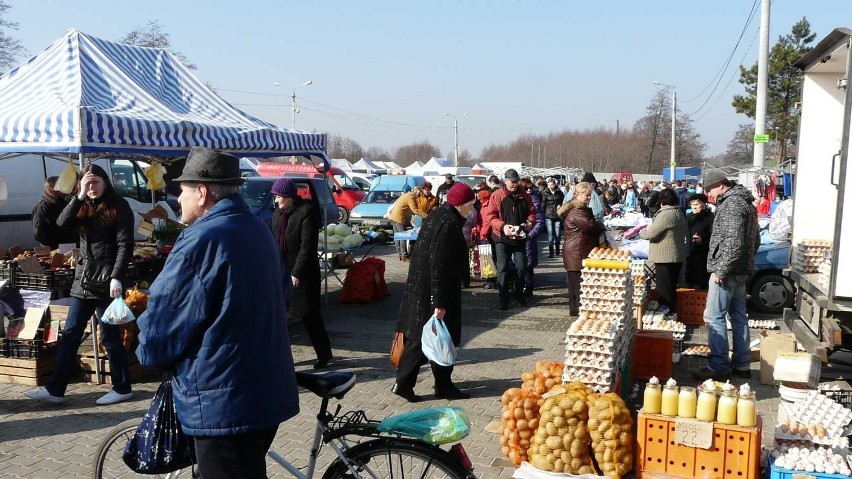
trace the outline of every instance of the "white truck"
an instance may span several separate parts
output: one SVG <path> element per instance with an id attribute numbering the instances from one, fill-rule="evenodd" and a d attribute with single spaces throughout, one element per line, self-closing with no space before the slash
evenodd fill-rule
<path id="1" fill-rule="evenodd" d="M 852 122 L 852 91 L 847 84 L 852 72 L 852 29 L 839 28 L 834 30 L 796 64 L 804 73 L 794 195 L 791 259 L 787 274 L 797 287 L 795 309 L 784 309 L 784 321 L 805 348 L 826 362 L 829 355 L 842 348 L 848 349 L 852 331 L 852 190 L 852 169 L 850 165 L 850 126 Z M 817 261 L 803 260 L 807 245 L 818 245 L 806 251 L 831 247 L 820 260 L 822 272 L 815 272 L 813 264 Z"/>
<path id="2" fill-rule="evenodd" d="M 5 202 L 0 202 L 0 247 L 6 248 L 19 245 L 29 248 L 38 244 L 33 235 L 31 216 L 33 209 L 42 196 L 44 180 L 50 176 L 58 176 L 67 165 L 68 159 L 58 155 L 24 154 L 16 155 L 12 154 L 0 157 L 0 174 L 7 188 L 8 196 Z M 93 162 L 102 167 L 108 174 L 116 191 L 127 200 L 133 211 L 144 213 L 152 208 L 151 191 L 147 189 L 147 180 L 142 170 L 150 165 L 140 160 L 117 157 L 100 159 Z M 164 206 L 172 219 L 177 219 L 173 211 L 177 207 L 176 198 L 167 195 L 161 189 L 157 194 L 158 205 Z M 135 219 L 137 228 L 140 218 L 138 214 Z M 141 236 L 137 236 L 138 241 L 145 238 Z"/>

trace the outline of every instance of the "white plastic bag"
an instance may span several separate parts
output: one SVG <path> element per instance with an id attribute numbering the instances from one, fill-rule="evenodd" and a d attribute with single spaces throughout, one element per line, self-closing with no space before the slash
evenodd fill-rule
<path id="1" fill-rule="evenodd" d="M 433 315 L 424 326 L 421 337 L 421 344 L 424 355 L 431 361 L 442 366 L 451 366 L 455 363 L 457 352 L 450 335 L 443 321 Z"/>
<path id="2" fill-rule="evenodd" d="M 122 296 L 118 296 L 114 300 L 106 309 L 102 318 L 100 320 L 106 324 L 115 325 L 125 324 L 136 320 L 135 316 L 126 304 Z"/>

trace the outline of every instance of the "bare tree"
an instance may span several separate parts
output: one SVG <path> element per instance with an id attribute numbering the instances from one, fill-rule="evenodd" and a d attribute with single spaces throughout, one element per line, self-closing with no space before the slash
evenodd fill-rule
<path id="1" fill-rule="evenodd" d="M 388 162 L 393 160 L 388 151 L 382 148 L 378 147 L 371 147 L 364 151 L 364 156 L 372 160 L 377 161 Z"/>
<path id="2" fill-rule="evenodd" d="M 353 139 L 336 135 L 328 134 L 327 141 L 327 153 L 330 158 L 344 158 L 351 162 L 356 162 L 365 156 L 364 151 L 360 145 Z"/>
<path id="3" fill-rule="evenodd" d="M 723 164 L 718 166 L 732 166 L 752 163 L 754 152 L 754 144 L 753 137 L 755 128 L 753 123 L 747 124 L 740 124 L 732 139 L 728 143 Z"/>
<path id="4" fill-rule="evenodd" d="M 7 13 L 12 7 L 4 1 L 0 0 L 0 71 L 4 71 L 10 67 L 14 66 L 17 59 L 26 53 L 22 43 L 17 39 L 8 34 L 8 30 L 18 30 L 19 26 L 18 22 L 11 22 L 6 17 Z"/>
<path id="5" fill-rule="evenodd" d="M 125 44 L 142 47 L 165 49 L 171 52 L 184 66 L 190 70 L 196 70 L 198 66 L 193 63 L 182 53 L 173 49 L 171 42 L 170 34 L 164 31 L 162 26 L 158 20 L 151 20 L 146 25 L 136 27 L 130 32 L 118 41 Z"/>
<path id="6" fill-rule="evenodd" d="M 396 149 L 394 156 L 396 162 L 402 165 L 407 165 L 419 160 L 424 162 L 433 157 L 440 157 L 441 153 L 439 148 L 425 140 L 418 143 L 403 146 Z"/>

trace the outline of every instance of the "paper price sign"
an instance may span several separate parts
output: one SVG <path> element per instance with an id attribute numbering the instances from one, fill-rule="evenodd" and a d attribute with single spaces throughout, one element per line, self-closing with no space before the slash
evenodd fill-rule
<path id="1" fill-rule="evenodd" d="M 768 134 L 764 134 L 760 135 L 756 134 L 754 136 L 754 142 L 757 143 L 769 143 L 769 136 Z"/>
<path id="2" fill-rule="evenodd" d="M 713 440 L 713 423 L 700 421 L 689 419 L 676 418 L 675 425 L 675 442 L 686 446 L 704 449 L 708 449 L 712 446 Z"/>

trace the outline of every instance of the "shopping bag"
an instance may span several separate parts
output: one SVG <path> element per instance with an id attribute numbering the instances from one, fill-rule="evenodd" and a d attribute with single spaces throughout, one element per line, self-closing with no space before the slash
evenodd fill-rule
<path id="1" fill-rule="evenodd" d="M 455 363 L 457 352 L 450 335 L 443 321 L 433 315 L 424 326 L 421 337 L 422 353 L 431 361 L 442 366 L 451 366 Z"/>
<path id="2" fill-rule="evenodd" d="M 457 442 L 469 435 L 471 423 L 464 409 L 457 407 L 435 407 L 415 410 L 389 417 L 381 421 L 377 428 L 380 432 L 403 435 L 416 438 L 432 444 L 440 445 Z"/>
<path id="3" fill-rule="evenodd" d="M 159 387 L 150 406 L 134 434 L 126 444 L 123 455 L 123 460 L 130 469 L 141 474 L 164 474 L 186 468 L 193 464 L 189 440 L 183 432 L 177 416 L 170 379 L 166 379 Z"/>
<path id="4" fill-rule="evenodd" d="M 404 346 L 404 335 L 402 332 L 396 331 L 393 337 L 392 345 L 390 355 L 390 361 L 394 366 L 398 367 L 403 352 Z"/>
<path id="5" fill-rule="evenodd" d="M 118 295 L 106 309 L 101 320 L 103 323 L 113 325 L 122 325 L 136 320 L 135 316 L 128 306 L 127 306 L 123 297 Z"/>
<path id="6" fill-rule="evenodd" d="M 78 175 L 77 170 L 73 162 L 73 160 L 69 159 L 68 164 L 61 174 L 59 176 L 54 186 L 54 189 L 63 193 L 68 194 L 72 193 L 76 185 Z"/>
<path id="7" fill-rule="evenodd" d="M 496 265 L 493 258 L 491 246 L 490 244 L 478 245 L 480 264 L 481 279 L 493 279 L 497 277 Z"/>

